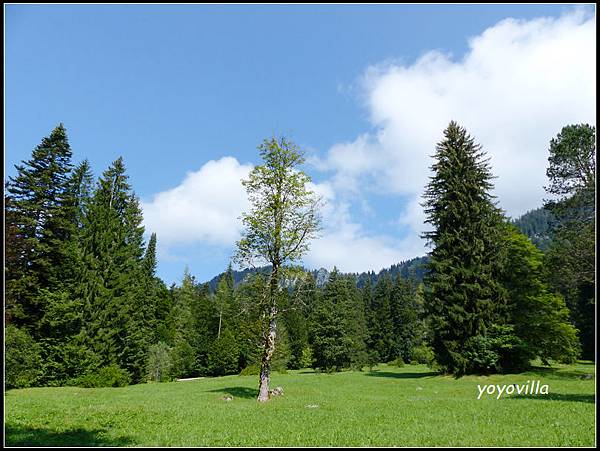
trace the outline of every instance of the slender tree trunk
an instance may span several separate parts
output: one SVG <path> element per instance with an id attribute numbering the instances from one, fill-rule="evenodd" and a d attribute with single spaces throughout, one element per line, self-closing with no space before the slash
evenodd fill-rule
<path id="1" fill-rule="evenodd" d="M 219 317 L 218 334 L 217 339 L 221 338 L 220 337 L 221 328 L 222 320 L 222 308 L 219 313 Z"/>
<path id="2" fill-rule="evenodd" d="M 269 389 L 271 362 L 272 357 L 275 350 L 276 328 L 277 306 L 278 272 L 278 265 L 273 265 L 272 275 L 271 273 L 270 294 L 269 325 L 265 335 L 264 351 L 261 363 L 259 382 L 259 392 L 257 401 L 262 402 L 268 401 L 269 397 Z"/>

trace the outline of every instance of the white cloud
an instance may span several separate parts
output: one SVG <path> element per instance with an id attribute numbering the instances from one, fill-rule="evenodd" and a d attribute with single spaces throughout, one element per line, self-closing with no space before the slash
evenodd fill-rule
<path id="1" fill-rule="evenodd" d="M 540 206 L 545 195 L 547 152 L 550 139 L 556 135 L 565 124 L 586 122 L 595 123 L 595 20 L 585 15 L 582 10 L 576 10 L 559 18 L 541 18 L 529 21 L 506 19 L 469 40 L 469 52 L 458 62 L 452 56 L 436 51 L 427 52 L 412 65 L 386 64 L 369 68 L 361 80 L 374 132 L 361 135 L 352 142 L 335 145 L 319 163 L 320 168 L 334 171 L 331 182 L 338 190 L 355 191 L 357 186 L 369 186 L 382 192 L 413 196 L 400 222 L 416 225 L 424 218 L 415 204 L 423 193 L 436 144 L 441 140 L 443 130 L 451 120 L 457 120 L 480 143 L 491 158 L 499 204 L 511 216 L 519 215 L 532 208 Z"/>
<path id="2" fill-rule="evenodd" d="M 156 194 L 150 202 L 142 202 L 146 232 L 156 232 L 163 251 L 171 245 L 182 245 L 205 241 L 206 244 L 231 246 L 239 237 L 242 223 L 238 219 L 242 212 L 247 210 L 249 205 L 245 190 L 240 180 L 247 177 L 253 166 L 240 164 L 234 157 L 224 157 L 218 160 L 212 160 L 203 165 L 198 171 L 188 173 L 182 183 L 175 188 Z"/>
<path id="3" fill-rule="evenodd" d="M 457 120 L 481 144 L 490 157 L 499 204 L 509 215 L 516 216 L 541 205 L 545 192 L 548 141 L 566 124 L 584 122 L 595 123 L 595 21 L 579 9 L 558 18 L 541 18 L 529 21 L 506 19 L 469 40 L 469 50 L 460 62 L 439 51 L 428 52 L 411 65 L 388 62 L 367 69 L 361 81 L 374 132 L 361 134 L 353 141 L 333 145 L 324 158 L 314 158 L 310 161 L 317 169 L 334 171 L 328 183 L 336 195 L 331 197 L 324 216 L 326 227 L 323 237 L 315 242 L 306 260 L 315 266 L 338 267 L 344 271 L 375 270 L 424 253 L 424 242 L 419 235 L 430 227 L 424 224 L 425 215 L 419 202 L 430 173 L 431 157 L 450 120 Z M 404 210 L 399 216 L 397 224 L 410 230 L 403 240 L 370 233 L 352 219 L 345 199 L 358 196 L 357 202 L 365 203 L 365 191 L 402 195 L 408 199 Z"/>

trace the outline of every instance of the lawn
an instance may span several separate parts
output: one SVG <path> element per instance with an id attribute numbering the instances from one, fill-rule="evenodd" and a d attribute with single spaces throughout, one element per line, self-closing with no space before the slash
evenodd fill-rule
<path id="1" fill-rule="evenodd" d="M 256 403 L 258 376 L 230 376 L 181 382 L 144 384 L 121 388 L 88 389 L 67 387 L 10 390 L 5 393 L 5 444 L 12 446 L 264 446 L 595 446 L 595 366 L 588 361 L 567 366 L 560 365 L 515 375 L 469 376 L 459 379 L 436 375 L 423 365 L 407 365 L 401 368 L 381 364 L 373 371 L 320 374 L 305 370 L 272 375 L 272 386 L 282 386 L 285 394 L 264 404 Z M 478 400 L 478 384 L 524 384 L 528 381 L 537 380 L 549 386 L 549 394 L 497 396 L 484 395 Z M 233 401 L 224 401 L 226 395 L 233 395 Z"/>

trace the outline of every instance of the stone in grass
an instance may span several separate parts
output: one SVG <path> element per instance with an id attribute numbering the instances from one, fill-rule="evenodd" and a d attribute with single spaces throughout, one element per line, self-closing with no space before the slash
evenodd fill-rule
<path id="1" fill-rule="evenodd" d="M 320 406 L 313 404 L 309 404 L 311 405 L 307 405 L 304 407 L 309 408 L 317 408 Z"/>
<path id="2" fill-rule="evenodd" d="M 279 386 L 273 389 L 269 390 L 269 397 L 280 396 L 284 395 L 283 394 L 283 388 Z"/>
<path id="3" fill-rule="evenodd" d="M 229 402 L 233 400 L 233 396 L 229 395 L 227 395 L 222 398 L 224 401 Z"/>
<path id="4" fill-rule="evenodd" d="M 591 374 L 583 374 L 581 377 L 581 379 L 585 380 L 589 380 L 593 378 L 593 375 Z"/>

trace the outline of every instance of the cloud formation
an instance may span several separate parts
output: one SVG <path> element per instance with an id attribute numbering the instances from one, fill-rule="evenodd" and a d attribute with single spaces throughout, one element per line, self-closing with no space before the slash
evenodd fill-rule
<path id="1" fill-rule="evenodd" d="M 385 64 L 368 68 L 361 81 L 374 132 L 359 135 L 354 141 L 334 145 L 317 166 L 333 172 L 332 183 L 337 190 L 355 191 L 357 186 L 368 186 L 381 192 L 402 194 L 416 197 L 421 196 L 428 176 L 436 143 L 441 140 L 443 130 L 452 119 L 465 127 L 491 158 L 499 204 L 512 217 L 541 205 L 544 196 L 545 174 L 549 141 L 568 123 L 595 122 L 595 21 L 580 9 L 556 18 L 541 18 L 529 21 L 506 19 L 469 40 L 469 50 L 460 61 L 438 51 L 429 51 L 411 65 Z"/>

